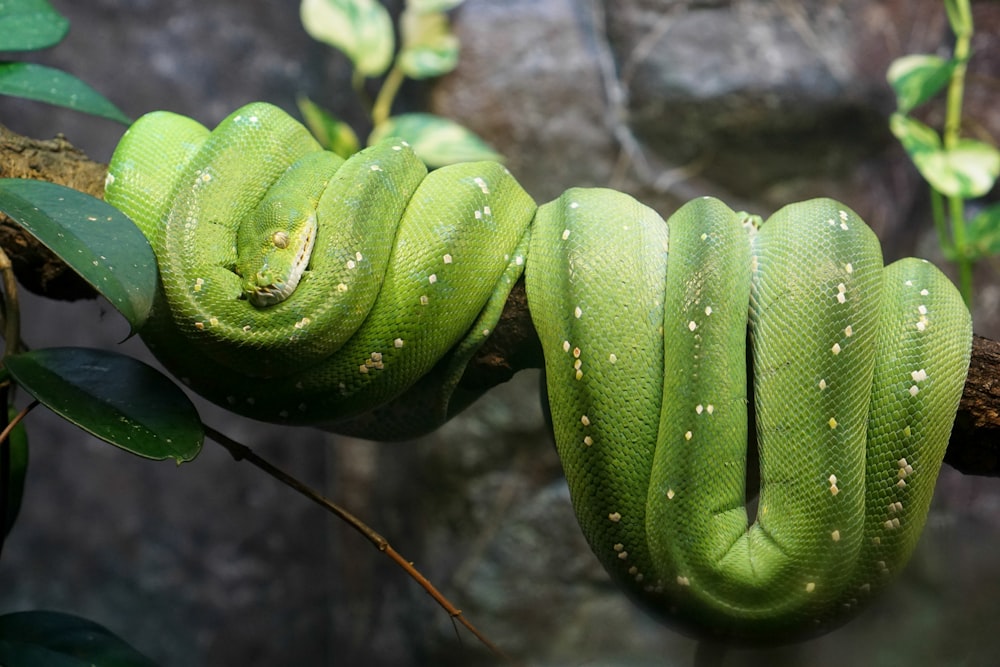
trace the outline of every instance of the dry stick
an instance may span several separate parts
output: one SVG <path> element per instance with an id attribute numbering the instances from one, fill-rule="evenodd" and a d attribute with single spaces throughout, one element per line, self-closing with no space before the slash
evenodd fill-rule
<path id="1" fill-rule="evenodd" d="M 385 554 L 400 567 L 426 591 L 452 618 L 460 623 L 493 653 L 504 660 L 511 661 L 510 657 L 481 633 L 441 592 L 408 561 L 397 552 L 382 535 L 349 512 L 302 482 L 258 455 L 248 447 L 235 441 L 211 427 L 203 424 L 206 434 L 229 451 L 236 461 L 246 460 L 274 478 L 295 490 L 334 514 L 362 535 L 380 551 Z"/>

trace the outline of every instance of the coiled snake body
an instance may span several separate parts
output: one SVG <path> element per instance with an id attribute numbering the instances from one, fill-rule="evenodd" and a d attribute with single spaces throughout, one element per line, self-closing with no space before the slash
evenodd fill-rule
<path id="1" fill-rule="evenodd" d="M 667 221 L 625 194 L 599 189 L 573 189 L 539 208 L 500 164 L 468 162 L 428 173 L 404 142 L 389 139 L 345 161 L 321 149 L 301 125 L 273 106 L 257 103 L 236 111 L 212 132 L 183 116 L 158 111 L 139 120 L 122 139 L 109 168 L 107 199 L 135 220 L 158 256 L 161 284 L 151 319 L 139 333 L 168 369 L 209 399 L 256 419 L 356 430 L 362 422 L 373 436 L 426 432 L 469 402 L 451 398 L 467 362 L 494 326 L 512 285 L 525 273 L 530 312 L 541 340 L 555 438 L 582 530 L 606 569 L 631 595 L 691 632 L 743 641 L 777 641 L 817 634 L 848 618 L 902 569 L 921 531 L 966 374 L 972 330 L 968 312 L 951 283 L 933 265 L 911 258 L 884 267 L 875 235 L 849 208 L 831 200 L 813 200 L 786 207 L 764 222 L 707 197 L 686 204 Z M 751 417 L 756 426 L 761 480 L 757 519 L 749 524 L 745 502 L 747 435 Z M 384 404 L 378 420 L 356 421 Z M 748 344 L 753 374 L 748 396 Z"/>

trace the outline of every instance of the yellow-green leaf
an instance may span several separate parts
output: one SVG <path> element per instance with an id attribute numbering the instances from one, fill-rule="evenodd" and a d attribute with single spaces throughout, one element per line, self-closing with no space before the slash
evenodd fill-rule
<path id="1" fill-rule="evenodd" d="M 303 0 L 300 7 L 300 18 L 307 33 L 314 39 L 329 45 L 345 53 L 352 61 L 356 70 L 365 76 L 379 76 L 387 70 L 392 60 L 395 44 L 392 21 L 386 9 L 376 0 Z"/>
<path id="2" fill-rule="evenodd" d="M 428 113 L 410 113 L 392 117 L 375 127 L 369 138 L 369 144 L 373 144 L 387 137 L 397 136 L 407 141 L 419 157 L 430 167 L 438 167 L 453 163 L 484 160 L 502 161 L 502 157 L 480 138 L 468 129 L 448 119 Z"/>
<path id="3" fill-rule="evenodd" d="M 464 0 L 407 0 L 407 8 L 421 13 L 438 12 L 445 12 L 458 6 L 464 2 Z"/>
<path id="4" fill-rule="evenodd" d="M 896 94 L 898 110 L 905 113 L 926 101 L 936 94 L 948 83 L 955 66 L 955 62 L 932 55 L 908 55 L 895 60 L 890 66 L 887 73 L 887 79 Z"/>
<path id="5" fill-rule="evenodd" d="M 399 57 L 399 65 L 406 75 L 415 80 L 440 76 L 454 69 L 458 61 L 460 44 L 458 38 L 452 33 L 446 16 L 439 12 L 423 13 L 407 9 L 401 17 L 401 29 L 403 37 L 403 48 Z"/>
<path id="6" fill-rule="evenodd" d="M 346 158 L 352 155 L 360 149 L 359 141 L 355 132 L 348 124 L 338 119 L 324 109 L 317 105 L 308 98 L 303 96 L 298 98 L 297 103 L 306 125 L 324 148 L 332 151 L 342 157 Z"/>

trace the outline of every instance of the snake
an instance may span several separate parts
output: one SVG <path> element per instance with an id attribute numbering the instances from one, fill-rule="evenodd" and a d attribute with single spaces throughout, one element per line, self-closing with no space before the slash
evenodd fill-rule
<path id="1" fill-rule="evenodd" d="M 781 643 L 823 634 L 850 619 L 903 571 L 923 528 L 970 362 L 970 314 L 949 278 L 925 259 L 905 258 L 885 266 L 877 237 L 853 210 L 829 198 L 789 204 L 764 220 L 706 196 L 689 202 L 665 219 L 627 194 L 604 188 L 573 188 L 540 207 L 498 162 L 469 162 L 428 171 L 404 140 L 389 137 L 345 160 L 322 148 L 303 125 L 277 107 L 257 101 L 235 111 L 212 130 L 183 115 L 157 110 L 138 119 L 123 136 L 109 166 L 105 198 L 134 220 L 156 253 L 160 278 L 150 317 L 138 333 L 161 363 L 193 391 L 226 408 L 258 420 L 396 439 L 430 431 L 472 402 L 458 387 L 465 367 L 496 326 L 513 285 L 524 279 L 528 307 L 544 356 L 545 391 L 554 436 L 579 524 L 597 559 L 627 595 L 684 633 L 736 643 Z M 748 489 L 748 450 L 759 452 L 759 486 Z"/>

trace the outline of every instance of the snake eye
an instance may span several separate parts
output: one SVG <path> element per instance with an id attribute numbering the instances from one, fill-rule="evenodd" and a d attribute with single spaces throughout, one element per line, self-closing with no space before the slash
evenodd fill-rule
<path id="1" fill-rule="evenodd" d="M 279 249 L 285 249 L 288 245 L 289 241 L 289 237 L 287 233 L 283 231 L 278 231 L 273 234 L 272 238 L 272 242 L 275 247 Z"/>

